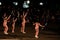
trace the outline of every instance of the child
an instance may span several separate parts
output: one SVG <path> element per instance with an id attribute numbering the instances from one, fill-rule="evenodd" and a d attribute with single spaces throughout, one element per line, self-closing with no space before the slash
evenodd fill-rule
<path id="1" fill-rule="evenodd" d="M 39 30 L 39 26 L 43 27 L 45 26 L 42 26 L 39 22 L 36 22 L 32 24 L 35 25 L 35 32 L 36 30 L 35 34 L 35 38 L 38 38 Z"/>
<path id="2" fill-rule="evenodd" d="M 3 15 L 5 15 L 3 19 L 3 24 L 4 30 L 4 34 L 8 34 L 8 28 L 7 23 L 11 16 L 11 15 L 7 18 L 6 14 Z"/>
<path id="3" fill-rule="evenodd" d="M 17 17 L 14 21 L 14 17 L 13 19 L 12 28 L 12 33 L 14 33 L 15 25 L 16 20 L 17 22 Z"/>
<path id="4" fill-rule="evenodd" d="M 22 20 L 22 24 L 21 31 L 22 33 L 26 33 L 25 30 L 25 26 L 26 20 L 25 19 L 27 15 L 27 12 L 24 16 L 24 12 L 23 11 Z"/>

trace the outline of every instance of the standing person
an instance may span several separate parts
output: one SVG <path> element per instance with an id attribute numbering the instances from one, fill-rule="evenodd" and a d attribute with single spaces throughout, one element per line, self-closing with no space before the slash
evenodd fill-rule
<path id="1" fill-rule="evenodd" d="M 11 14 L 8 18 L 6 15 L 7 14 L 4 14 L 3 21 L 4 33 L 4 34 L 8 34 L 8 28 L 7 23 L 11 16 Z"/>
<path id="2" fill-rule="evenodd" d="M 35 25 L 35 32 L 36 30 L 35 34 L 35 38 L 40 38 L 38 37 L 39 31 L 39 26 L 43 27 L 45 26 L 42 26 L 39 22 L 36 22 L 32 24 Z"/>
<path id="3" fill-rule="evenodd" d="M 22 17 L 22 21 L 21 25 L 22 23 L 21 31 L 22 33 L 26 33 L 25 30 L 25 26 L 26 20 L 27 12 L 26 12 L 25 16 L 23 11 L 23 13 Z"/>
<path id="4" fill-rule="evenodd" d="M 12 28 L 12 33 L 14 33 L 15 28 L 15 24 L 17 20 L 17 17 L 15 20 L 13 17 Z"/>

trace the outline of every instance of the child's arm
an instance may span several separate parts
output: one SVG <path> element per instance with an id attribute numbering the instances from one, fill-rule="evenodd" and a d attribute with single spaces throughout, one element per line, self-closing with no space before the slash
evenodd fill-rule
<path id="1" fill-rule="evenodd" d="M 3 17 L 2 17 L 3 19 L 5 18 Z"/>
<path id="2" fill-rule="evenodd" d="M 6 19 L 9 20 L 11 16 L 11 15 Z"/>
<path id="3" fill-rule="evenodd" d="M 15 20 L 16 23 L 17 19 L 17 17 Z"/>
<path id="4" fill-rule="evenodd" d="M 26 17 L 28 13 L 26 11 L 26 14 L 24 16 Z"/>
<path id="5" fill-rule="evenodd" d="M 23 15 L 24 17 L 24 13 L 23 11 Z"/>
<path id="6" fill-rule="evenodd" d="M 35 25 L 35 23 L 32 24 Z"/>
<path id="7" fill-rule="evenodd" d="M 38 24 L 42 27 L 46 27 L 44 26 L 43 26 L 40 24 Z"/>

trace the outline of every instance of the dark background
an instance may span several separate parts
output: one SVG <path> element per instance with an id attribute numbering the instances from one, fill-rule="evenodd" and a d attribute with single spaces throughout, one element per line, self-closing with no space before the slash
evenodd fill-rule
<path id="1" fill-rule="evenodd" d="M 53 24 L 50 17 L 48 23 L 48 25 L 52 25 L 48 27 L 46 27 L 50 30 L 59 31 L 60 29 L 60 1 L 58 0 L 29 0 L 31 1 L 29 5 L 30 7 L 26 9 L 24 8 L 23 7 L 23 2 L 26 0 L 0 0 L 1 3 L 2 1 L 2 5 L 0 5 L 0 24 L 2 21 L 2 17 L 5 11 L 6 13 L 7 11 L 8 16 L 13 8 L 14 10 L 18 11 L 17 10 L 21 12 L 24 10 L 25 10 L 29 9 L 29 13 L 30 13 L 28 17 L 29 19 L 33 21 L 35 20 L 33 20 L 34 16 L 39 16 L 41 18 L 43 14 L 44 10 L 46 13 L 45 13 L 47 16 L 49 10 L 49 14 L 51 18 L 51 16 L 52 15 L 56 18 L 54 19 L 55 21 Z M 16 6 L 12 3 L 14 2 L 18 2 L 19 4 Z M 42 6 L 38 4 L 41 2 L 45 3 L 42 5 Z M 32 19 L 29 18 L 30 16 Z M 53 27 L 51 26 L 54 25 Z M 31 11 L 32 9 L 32 13 Z M 11 8 L 8 8 L 9 7 Z M 10 10 L 10 11 L 9 12 L 9 10 Z M 55 25 L 56 25 L 56 26 L 55 27 Z"/>

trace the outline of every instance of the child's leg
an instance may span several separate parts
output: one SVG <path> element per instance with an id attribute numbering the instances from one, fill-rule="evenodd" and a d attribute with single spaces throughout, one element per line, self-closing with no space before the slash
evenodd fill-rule
<path id="1" fill-rule="evenodd" d="M 39 31 L 40 30 L 36 29 L 36 35 L 38 36 Z"/>
<path id="2" fill-rule="evenodd" d="M 21 32 L 25 33 L 25 23 L 23 23 L 21 28 Z"/>
<path id="3" fill-rule="evenodd" d="M 24 33 L 25 28 L 25 24 L 23 24 L 22 30 Z"/>
<path id="4" fill-rule="evenodd" d="M 4 29 L 4 34 L 8 34 L 8 26 L 6 25 Z"/>
<path id="5" fill-rule="evenodd" d="M 36 30 L 35 37 L 38 38 L 39 31 L 39 27 L 35 27 L 35 32 Z"/>
<path id="6" fill-rule="evenodd" d="M 15 25 L 16 24 L 12 24 L 12 33 L 14 33 Z"/>
<path id="7" fill-rule="evenodd" d="M 21 28 L 21 33 L 22 31 L 22 26 Z"/>
<path id="8" fill-rule="evenodd" d="M 22 33 L 23 22 L 21 25 L 21 31 Z"/>

